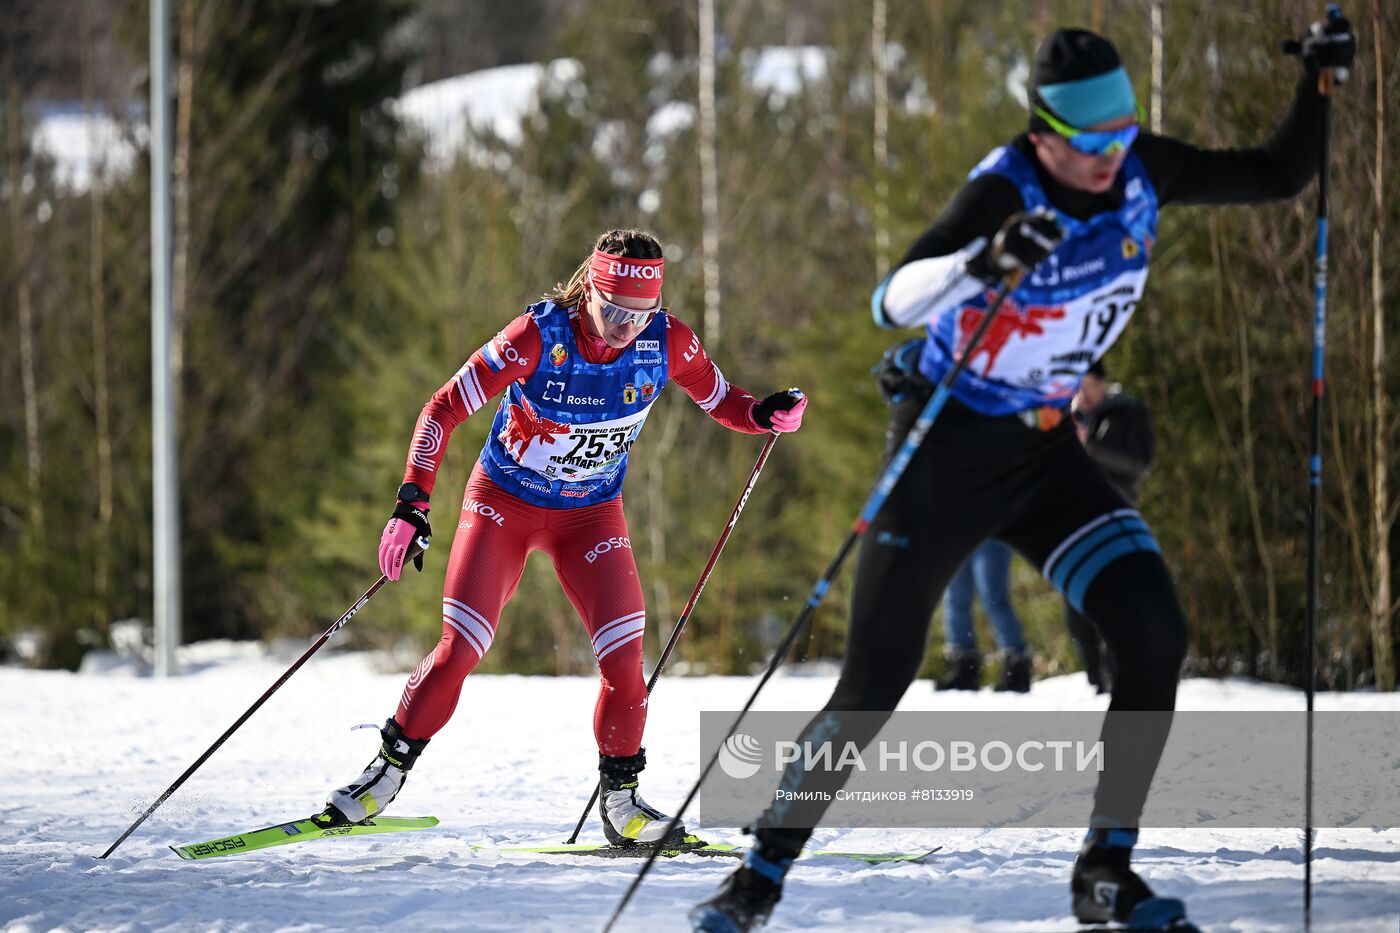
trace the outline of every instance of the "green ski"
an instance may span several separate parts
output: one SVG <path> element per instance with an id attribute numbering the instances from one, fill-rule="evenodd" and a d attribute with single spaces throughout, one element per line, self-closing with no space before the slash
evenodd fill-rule
<path id="1" fill-rule="evenodd" d="M 225 856 L 282 845 L 332 837 L 398 832 L 425 829 L 438 825 L 438 818 L 428 817 L 377 817 L 355 824 L 333 826 L 311 817 L 227 837 L 171 848 L 184 860 L 198 860 Z"/>
<path id="2" fill-rule="evenodd" d="M 804 853 L 804 857 L 818 856 L 850 859 L 872 864 L 887 863 L 918 863 L 941 850 L 943 846 L 936 846 L 922 852 L 902 852 L 864 853 L 828 850 L 818 850 Z"/>
<path id="3" fill-rule="evenodd" d="M 645 858 L 651 854 L 651 847 L 644 845 L 623 847 L 606 844 L 562 844 L 550 846 L 472 846 L 477 851 L 493 850 L 509 855 L 562 855 L 604 858 Z M 843 858 L 872 864 L 903 862 L 918 862 L 940 850 L 940 846 L 921 852 L 902 852 L 868 853 L 827 850 L 815 850 L 804 852 L 802 858 L 823 857 Z M 693 845 L 662 849 L 658 855 L 669 858 L 684 855 L 715 857 L 743 858 L 748 847 L 719 843 L 701 843 Z"/>

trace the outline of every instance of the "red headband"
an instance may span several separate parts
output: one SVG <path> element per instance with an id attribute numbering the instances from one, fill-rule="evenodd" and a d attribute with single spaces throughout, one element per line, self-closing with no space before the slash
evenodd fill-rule
<path id="1" fill-rule="evenodd" d="M 590 263 L 590 272 L 594 285 L 601 291 L 617 296 L 651 299 L 659 298 L 662 286 L 664 259 L 641 259 L 615 255 L 595 250 Z"/>

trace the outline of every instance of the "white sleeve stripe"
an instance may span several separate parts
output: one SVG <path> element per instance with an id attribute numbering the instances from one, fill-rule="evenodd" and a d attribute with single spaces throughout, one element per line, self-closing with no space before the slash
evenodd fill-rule
<path id="1" fill-rule="evenodd" d="M 481 408 L 483 403 L 482 391 L 470 361 L 459 370 L 456 378 L 457 386 L 463 402 L 469 415 Z"/>
<path id="2" fill-rule="evenodd" d="M 464 375 L 460 372 L 456 378 L 456 384 L 464 406 L 469 414 L 474 413 L 479 406 L 473 404 L 472 399 L 472 391 Z"/>
<path id="3" fill-rule="evenodd" d="M 716 381 L 716 385 L 710 396 L 698 404 L 704 411 L 709 412 L 718 406 L 727 395 L 729 386 L 717 364 L 711 361 L 712 371 Z"/>
<path id="4" fill-rule="evenodd" d="M 645 614 L 645 609 L 619 618 L 607 623 L 598 629 L 592 636 L 592 641 L 596 645 L 599 639 L 615 627 L 627 622 L 632 621 L 640 617 L 644 618 Z"/>
<path id="5" fill-rule="evenodd" d="M 639 630 L 614 642 L 607 648 L 596 653 L 596 657 L 600 661 L 615 650 L 623 645 L 642 638 L 644 633 Z"/>
<path id="6" fill-rule="evenodd" d="M 890 278 L 883 295 L 883 312 L 892 325 L 900 327 L 918 326 L 979 294 L 988 287 L 979 279 L 966 272 L 967 260 L 980 249 L 984 241 L 980 238 L 957 253 L 914 261 L 898 269 Z"/>

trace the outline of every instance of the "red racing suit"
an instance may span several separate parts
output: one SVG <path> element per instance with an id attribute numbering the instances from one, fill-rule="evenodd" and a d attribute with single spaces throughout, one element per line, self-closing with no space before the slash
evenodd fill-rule
<path id="1" fill-rule="evenodd" d="M 601 684 L 594 715 L 595 737 L 601 754 L 629 757 L 640 749 L 646 714 L 646 691 L 642 665 L 645 606 L 620 495 L 581 506 L 564 491 L 556 506 L 527 502 L 494 482 L 479 461 L 468 482 L 444 582 L 442 639 L 407 679 L 395 716 L 405 736 L 426 741 L 442 728 L 455 710 L 465 678 L 483 657 L 497 630 L 501 610 L 516 590 L 529 552 L 542 549 L 549 555 L 564 590 L 584 623 L 600 668 Z M 515 319 L 480 349 L 424 406 L 410 450 L 404 479 L 431 493 L 448 439 L 456 426 L 514 383 L 528 384 L 538 367 L 545 365 L 537 307 Z M 688 326 L 664 312 L 664 351 L 669 377 L 718 422 L 742 433 L 763 433 L 752 417 L 755 397 L 726 381 Z M 595 368 L 622 359 L 626 354 L 583 332 L 576 310 L 551 306 L 555 314 L 567 310 L 572 345 L 564 348 Z M 530 480 L 529 490 L 569 487 L 541 476 Z"/>

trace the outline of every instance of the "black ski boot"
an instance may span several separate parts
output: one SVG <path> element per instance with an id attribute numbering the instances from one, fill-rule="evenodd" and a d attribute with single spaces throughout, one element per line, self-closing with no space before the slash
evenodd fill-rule
<path id="1" fill-rule="evenodd" d="M 639 772 L 645 768 L 645 750 L 641 748 L 635 756 L 608 756 L 600 754 L 599 768 L 601 779 L 599 810 L 606 838 L 613 846 L 631 846 L 639 842 L 667 847 L 693 847 L 701 844 L 699 840 L 687 836 L 684 826 L 680 824 L 669 834 L 665 833 L 672 819 L 647 804 L 637 792 Z"/>
<path id="2" fill-rule="evenodd" d="M 981 687 L 982 659 L 980 653 L 975 650 L 960 649 L 947 652 L 948 669 L 943 679 L 935 681 L 934 686 L 937 691 L 956 690 L 978 691 Z"/>
<path id="3" fill-rule="evenodd" d="M 766 851 L 757 843 L 746 855 L 742 865 L 727 877 L 713 896 L 692 908 L 688 915 L 692 930 L 708 933 L 741 933 L 763 926 L 781 897 L 783 880 L 794 858 Z"/>
<path id="4" fill-rule="evenodd" d="M 1093 924 L 1117 922 L 1129 930 L 1152 931 L 1168 930 L 1189 933 L 1197 929 L 1186 918 L 1184 904 L 1178 899 L 1156 897 L 1148 886 L 1130 867 L 1131 852 L 1138 835 L 1136 830 L 1091 829 L 1075 862 L 1071 884 L 1073 913 L 1079 922 Z"/>
<path id="5" fill-rule="evenodd" d="M 358 778 L 350 784 L 332 791 L 327 799 L 326 810 L 315 819 L 328 825 L 342 825 L 361 822 L 382 812 L 398 794 L 406 780 L 406 776 L 429 741 L 405 738 L 398 723 L 391 716 L 381 731 L 382 745 L 379 753 Z"/>
<path id="6" fill-rule="evenodd" d="M 1002 656 L 1002 666 L 1000 678 L 995 688 L 995 692 L 1005 692 L 1028 693 L 1030 690 L 1033 660 L 1029 653 L 1022 651 L 1003 651 Z"/>

